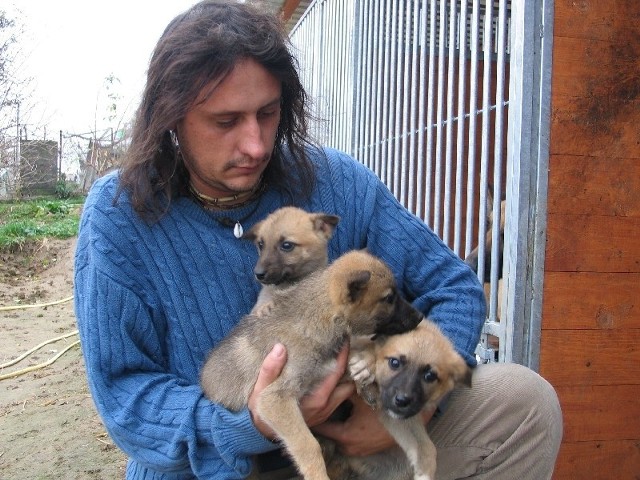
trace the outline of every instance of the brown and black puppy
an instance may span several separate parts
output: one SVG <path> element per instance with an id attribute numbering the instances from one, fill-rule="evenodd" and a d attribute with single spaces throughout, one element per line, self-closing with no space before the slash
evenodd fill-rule
<path id="1" fill-rule="evenodd" d="M 253 241 L 259 251 L 259 258 L 254 271 L 256 278 L 263 286 L 252 313 L 262 314 L 270 308 L 273 290 L 286 288 L 318 269 L 326 267 L 328 262 L 327 245 L 339 220 L 338 216 L 321 213 L 310 213 L 295 207 L 284 207 L 275 211 L 262 221 L 254 225 L 243 237 Z"/>
<path id="2" fill-rule="evenodd" d="M 360 394 L 372 407 L 378 410 L 380 420 L 397 442 L 398 447 L 374 455 L 363 457 L 346 457 L 329 449 L 328 468 L 331 480 L 361 479 L 372 480 L 434 480 L 436 468 L 436 450 L 426 431 L 420 412 L 435 409 L 441 399 L 457 385 L 471 385 L 471 370 L 434 323 L 425 319 L 414 330 L 397 335 L 370 340 L 362 337 L 352 340 L 350 356 L 350 371 Z"/>
<path id="3" fill-rule="evenodd" d="M 490 195 L 486 199 L 488 216 L 487 221 L 487 231 L 484 244 L 484 269 L 482 275 L 487 304 L 489 303 L 492 259 L 492 255 L 493 235 L 492 230 L 494 222 L 493 213 L 493 202 Z M 498 305 L 501 305 L 502 300 L 503 278 L 502 280 L 503 270 L 504 236 L 506 200 L 502 200 L 500 204 L 500 216 L 498 242 L 498 295 Z M 479 247 L 475 247 L 463 261 L 470 266 L 474 272 L 478 273 L 479 261 Z M 500 311 L 498 307 L 498 320 Z"/>
<path id="4" fill-rule="evenodd" d="M 337 354 L 351 335 L 361 336 L 390 335 L 414 329 L 424 316 L 399 296 L 392 272 L 381 260 L 363 251 L 352 251 L 342 256 L 326 268 L 314 272 L 288 288 L 272 291 L 272 306 L 265 315 L 250 314 L 242 318 L 237 326 L 210 353 L 201 373 L 201 384 L 207 398 L 235 412 L 246 406 L 263 361 L 275 343 L 281 342 L 286 347 L 288 360 L 279 378 L 262 392 L 257 403 L 257 413 L 277 434 L 302 475 L 308 480 L 329 480 L 320 446 L 306 425 L 300 411 L 298 402 L 306 394 L 310 392 L 335 368 Z"/>

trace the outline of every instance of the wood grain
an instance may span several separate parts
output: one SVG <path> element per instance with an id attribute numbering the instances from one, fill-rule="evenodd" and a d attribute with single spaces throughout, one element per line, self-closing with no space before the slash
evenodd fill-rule
<path id="1" fill-rule="evenodd" d="M 547 207 L 548 212 L 552 214 L 580 214 L 618 216 L 640 216 L 640 158 L 617 158 L 567 155 L 555 155 L 550 158 L 549 181 L 549 193 Z"/>
<path id="2" fill-rule="evenodd" d="M 623 385 L 589 386 L 557 386 L 556 390 L 559 396 L 564 419 L 563 442 L 617 440 L 626 439 L 640 440 L 640 403 L 638 399 L 640 395 L 640 385 Z M 615 476 L 611 478 L 621 478 Z"/>
<path id="3" fill-rule="evenodd" d="M 564 329 L 582 330 L 587 329 L 602 331 L 616 329 L 616 330 L 640 328 L 640 273 L 623 274 L 615 273 L 581 272 L 546 272 L 544 282 L 542 325 L 543 330 Z"/>
<path id="4" fill-rule="evenodd" d="M 640 363 L 640 328 L 624 330 L 543 330 L 541 334 L 541 343 L 545 346 L 540 358 L 540 373 L 555 386 L 580 386 L 587 387 L 601 385 L 637 385 L 640 389 L 640 376 L 638 370 Z"/>
<path id="5" fill-rule="evenodd" d="M 553 476 L 553 480 L 564 480 L 587 479 L 594 480 L 629 479 L 637 479 L 640 471 L 640 442 L 632 440 L 617 440 L 613 441 L 564 442 L 559 453 L 563 461 L 557 464 Z"/>

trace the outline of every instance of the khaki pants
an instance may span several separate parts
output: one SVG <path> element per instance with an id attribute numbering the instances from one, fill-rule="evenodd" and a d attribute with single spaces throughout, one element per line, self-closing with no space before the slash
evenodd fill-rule
<path id="1" fill-rule="evenodd" d="M 471 388 L 459 388 L 454 391 L 443 406 L 444 410 L 428 424 L 428 431 L 437 448 L 437 480 L 469 479 L 506 480 L 542 480 L 551 478 L 562 436 L 562 416 L 557 396 L 550 384 L 530 369 L 516 364 L 487 364 L 478 366 L 474 371 Z M 282 472 L 259 475 L 260 480 L 272 480 L 297 477 Z"/>

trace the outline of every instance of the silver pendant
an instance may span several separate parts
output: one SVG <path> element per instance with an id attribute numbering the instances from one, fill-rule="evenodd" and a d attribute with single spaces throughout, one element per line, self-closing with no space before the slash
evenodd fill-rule
<path id="1" fill-rule="evenodd" d="M 234 233 L 235 238 L 239 239 L 242 238 L 243 234 L 244 233 L 243 228 L 239 221 L 237 221 L 234 227 L 233 233 Z"/>

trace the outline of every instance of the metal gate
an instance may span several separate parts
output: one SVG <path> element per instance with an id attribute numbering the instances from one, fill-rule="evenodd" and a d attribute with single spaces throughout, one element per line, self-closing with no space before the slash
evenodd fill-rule
<path id="1" fill-rule="evenodd" d="M 304 84 L 315 103 L 314 136 L 323 144 L 348 152 L 375 172 L 407 208 L 425 221 L 455 252 L 474 266 L 487 291 L 488 315 L 477 353 L 480 362 L 515 361 L 537 369 L 546 205 L 546 175 L 550 70 L 552 3 L 541 0 L 356 0 L 315 0 L 291 32 L 291 39 L 300 65 Z"/>

